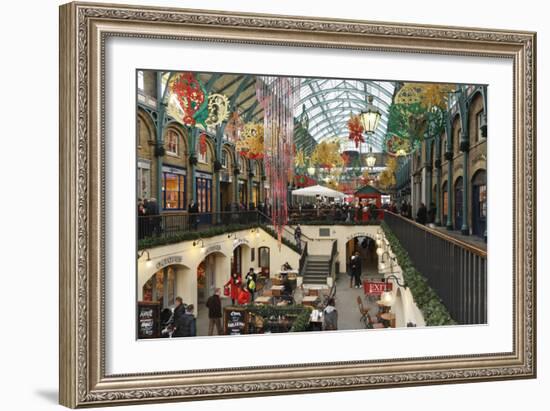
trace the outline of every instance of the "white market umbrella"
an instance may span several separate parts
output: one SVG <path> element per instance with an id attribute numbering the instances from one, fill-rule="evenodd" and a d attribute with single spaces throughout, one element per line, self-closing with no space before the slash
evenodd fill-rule
<path id="1" fill-rule="evenodd" d="M 298 189 L 292 191 L 292 195 L 310 197 L 320 196 L 332 198 L 344 198 L 347 194 L 319 185 L 312 186 Z"/>

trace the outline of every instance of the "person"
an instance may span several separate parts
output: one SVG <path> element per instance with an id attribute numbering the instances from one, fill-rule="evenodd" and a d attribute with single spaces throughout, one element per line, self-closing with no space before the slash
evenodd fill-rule
<path id="1" fill-rule="evenodd" d="M 295 242 L 296 240 L 296 245 L 301 252 L 301 237 L 302 233 L 300 225 L 298 224 L 295 229 L 294 234 Z"/>
<path id="2" fill-rule="evenodd" d="M 355 288 L 361 288 L 361 271 L 362 271 L 360 254 L 357 250 L 354 255 L 354 258 L 352 266 L 352 274 L 355 281 Z"/>
<path id="3" fill-rule="evenodd" d="M 238 297 L 239 293 L 239 289 L 242 283 L 241 276 L 237 273 L 233 273 L 230 278 L 228 282 L 224 286 L 230 288 L 230 297 L 232 301 L 233 306 L 234 305 Z"/>
<path id="4" fill-rule="evenodd" d="M 282 270 L 287 270 L 287 271 L 292 269 L 291 265 L 287 262 L 285 262 L 282 267 Z"/>
<path id="5" fill-rule="evenodd" d="M 257 275 L 254 271 L 255 270 L 251 267 L 248 273 L 246 274 L 245 279 L 246 284 L 247 288 L 250 293 L 252 302 L 254 299 L 254 294 L 256 289 Z"/>
<path id="6" fill-rule="evenodd" d="M 194 309 L 193 304 L 190 304 L 185 307 L 185 310 L 183 314 L 174 317 L 174 326 L 175 330 L 172 337 L 187 337 L 196 336 L 196 320 L 193 313 Z M 183 307 L 183 303 L 179 305 Z"/>
<path id="7" fill-rule="evenodd" d="M 215 327 L 218 335 L 221 335 L 221 328 L 222 308 L 220 296 L 221 291 L 220 288 L 216 288 L 213 295 L 209 297 L 206 303 L 206 306 L 208 309 L 209 324 L 208 335 L 212 337 L 214 328 Z"/>
<path id="8" fill-rule="evenodd" d="M 250 294 L 245 284 L 242 284 L 239 291 L 237 299 L 237 304 L 240 305 L 245 305 L 249 303 L 250 301 Z"/>
<path id="9" fill-rule="evenodd" d="M 188 210 L 190 222 L 190 226 L 191 226 L 193 230 L 197 230 L 198 226 L 199 218 L 198 214 L 199 210 L 197 203 L 193 200 L 189 203 Z"/>
<path id="10" fill-rule="evenodd" d="M 323 311 L 323 329 L 327 331 L 337 330 L 338 313 L 335 307 L 335 302 L 334 298 L 330 298 L 326 306 Z"/>
<path id="11" fill-rule="evenodd" d="M 160 235 L 160 221 L 159 208 L 157 202 L 155 198 L 150 198 L 146 205 L 144 204 L 145 210 L 145 214 L 149 216 L 149 227 L 151 235 Z"/>
<path id="12" fill-rule="evenodd" d="M 430 207 L 428 211 L 428 222 L 429 224 L 433 224 L 435 223 L 436 209 L 434 202 L 430 202 Z"/>
<path id="13" fill-rule="evenodd" d="M 356 268 L 356 260 L 357 258 L 354 252 L 350 258 L 349 268 L 350 266 L 349 273 L 349 277 L 350 279 L 349 284 L 349 288 L 352 288 L 353 286 L 354 273 Z"/>
<path id="14" fill-rule="evenodd" d="M 427 209 L 424 203 L 420 203 L 420 206 L 417 212 L 416 219 L 416 221 L 420 224 L 425 225 L 427 221 Z"/>

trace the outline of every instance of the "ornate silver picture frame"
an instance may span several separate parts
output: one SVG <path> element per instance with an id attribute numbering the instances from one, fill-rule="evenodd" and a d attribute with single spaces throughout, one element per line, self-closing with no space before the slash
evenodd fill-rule
<path id="1" fill-rule="evenodd" d="M 357 21 L 193 10 L 83 3 L 69 3 L 60 8 L 60 403 L 71 408 L 148 402 L 181 401 L 249 396 L 291 394 L 312 392 L 515 379 L 536 378 L 536 33 L 528 32 Z M 105 260 L 105 183 L 105 41 L 118 37 L 183 41 L 194 40 L 266 46 L 293 46 L 434 55 L 492 57 L 513 61 L 513 244 L 513 347 L 511 352 L 491 352 L 484 354 L 337 362 L 199 370 L 191 372 L 150 372 L 110 375 L 106 373 Z"/>

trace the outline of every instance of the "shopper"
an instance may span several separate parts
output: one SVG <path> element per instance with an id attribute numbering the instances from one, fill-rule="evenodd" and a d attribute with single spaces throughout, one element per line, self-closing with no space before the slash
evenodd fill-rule
<path id="1" fill-rule="evenodd" d="M 230 278 L 228 282 L 224 286 L 229 288 L 229 295 L 232 301 L 233 306 L 236 302 L 239 294 L 239 290 L 241 286 L 242 282 L 241 277 L 238 273 L 233 273 Z"/>
<path id="2" fill-rule="evenodd" d="M 294 237 L 296 242 L 296 245 L 300 251 L 301 253 L 301 241 L 302 231 L 300 225 L 298 224 L 295 229 L 294 233 Z"/>
<path id="3" fill-rule="evenodd" d="M 222 334 L 221 328 L 222 308 L 220 295 L 221 291 L 220 288 L 216 288 L 213 295 L 209 297 L 206 303 L 206 306 L 208 309 L 209 324 L 208 335 L 212 337 L 214 328 L 215 327 L 218 335 Z"/>
<path id="4" fill-rule="evenodd" d="M 239 291 L 237 301 L 238 305 L 245 305 L 249 303 L 250 303 L 250 294 L 245 284 L 242 284 Z"/>
<path id="5" fill-rule="evenodd" d="M 187 337 L 196 336 L 196 320 L 193 313 L 194 307 L 191 303 L 185 307 L 185 313 L 174 318 L 174 325 L 175 329 L 173 337 Z"/>
<path id="6" fill-rule="evenodd" d="M 420 224 L 425 225 L 427 221 L 427 209 L 424 203 L 420 203 L 419 209 L 418 209 L 416 217 L 416 221 Z"/>
<path id="7" fill-rule="evenodd" d="M 251 301 L 255 300 L 254 299 L 254 295 L 256 288 L 257 276 L 253 268 L 250 268 L 249 272 L 246 274 L 245 279 L 245 283 L 249 292 L 251 296 Z"/>
<path id="8" fill-rule="evenodd" d="M 330 298 L 326 306 L 323 311 L 323 330 L 328 331 L 337 330 L 338 317 L 338 313 L 335 307 L 335 302 L 334 298 Z"/>
<path id="9" fill-rule="evenodd" d="M 355 288 L 361 288 L 361 274 L 362 270 L 360 254 L 357 250 L 352 258 L 352 262 L 351 266 L 352 270 L 352 274 L 355 284 Z"/>
<path id="10" fill-rule="evenodd" d="M 196 231 L 198 227 L 199 218 L 198 213 L 199 213 L 199 209 L 197 204 L 193 199 L 188 206 L 189 222 L 192 229 Z"/>

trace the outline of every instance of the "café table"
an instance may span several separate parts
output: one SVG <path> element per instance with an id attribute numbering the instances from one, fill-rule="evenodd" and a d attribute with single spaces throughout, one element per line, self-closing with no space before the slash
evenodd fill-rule
<path id="1" fill-rule="evenodd" d="M 259 304 L 265 305 L 266 304 L 270 304 L 271 302 L 271 296 L 260 296 L 255 298 L 254 303 Z"/>
<path id="2" fill-rule="evenodd" d="M 273 296 L 281 296 L 282 291 L 284 290 L 284 286 L 282 285 L 272 285 L 270 289 L 272 292 Z"/>
<path id="3" fill-rule="evenodd" d="M 318 302 L 319 297 L 317 296 L 304 296 L 302 301 L 302 305 L 307 306 L 315 307 L 317 300 Z"/>

